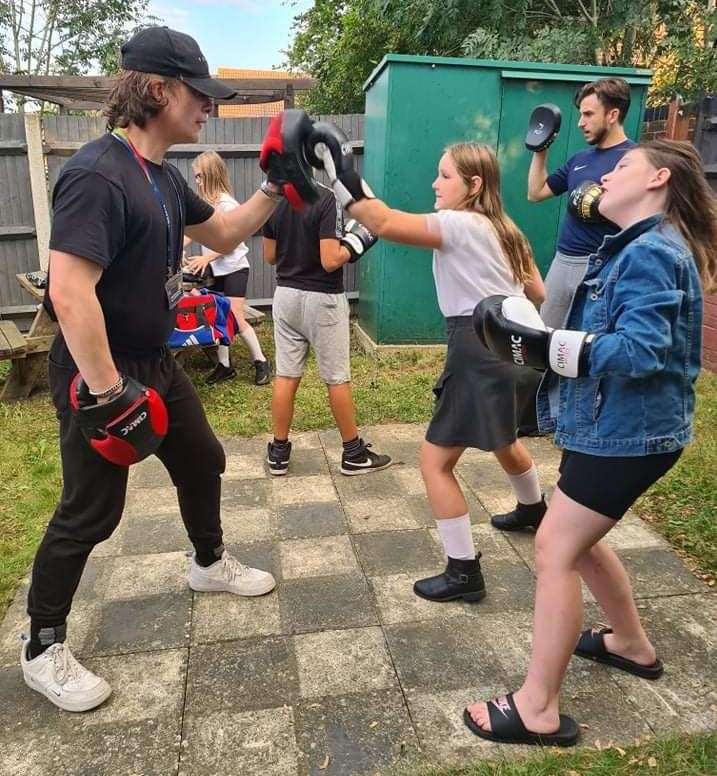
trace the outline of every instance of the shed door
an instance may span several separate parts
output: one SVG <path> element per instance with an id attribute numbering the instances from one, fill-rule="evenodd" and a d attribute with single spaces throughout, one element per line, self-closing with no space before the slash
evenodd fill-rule
<path id="1" fill-rule="evenodd" d="M 548 151 L 547 168 L 549 173 L 565 162 L 578 148 L 585 147 L 582 135 L 577 128 L 578 112 L 572 103 L 578 84 L 557 81 L 525 80 L 502 78 L 502 107 L 499 132 L 498 156 L 501 169 L 503 201 L 507 212 L 524 232 L 530 242 L 541 271 L 545 275 L 553 257 L 560 221 L 567 197 L 553 198 L 540 203 L 532 203 L 527 200 L 527 183 L 532 154 L 523 145 L 530 115 L 534 107 L 547 101 L 558 105 L 562 114 L 561 131 Z"/>

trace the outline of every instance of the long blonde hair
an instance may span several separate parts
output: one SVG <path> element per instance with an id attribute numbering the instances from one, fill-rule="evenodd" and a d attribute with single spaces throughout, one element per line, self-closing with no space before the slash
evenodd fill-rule
<path id="1" fill-rule="evenodd" d="M 211 204 L 215 205 L 223 193 L 233 196 L 232 188 L 229 182 L 228 168 L 223 160 L 215 151 L 210 150 L 202 153 L 194 160 L 192 166 L 195 173 L 201 174 L 200 195 Z"/>
<path id="2" fill-rule="evenodd" d="M 688 142 L 663 139 L 642 143 L 638 146 L 655 169 L 668 168 L 671 173 L 667 186 L 667 197 L 665 205 L 665 217 L 682 235 L 690 248 L 700 276 L 704 290 L 709 293 L 717 287 L 717 200 L 704 175 L 701 160 L 694 146 Z"/>
<path id="3" fill-rule="evenodd" d="M 504 210 L 500 194 L 500 176 L 497 158 L 491 148 L 484 144 L 473 142 L 464 142 L 449 145 L 445 150 L 451 157 L 461 178 L 470 189 L 473 184 L 473 176 L 479 176 L 482 180 L 482 184 L 477 194 L 469 194 L 461 204 L 460 209 L 473 210 L 486 216 L 494 227 L 504 254 L 509 265 L 516 283 L 525 284 L 531 278 L 534 266 L 533 252 L 526 237 Z"/>

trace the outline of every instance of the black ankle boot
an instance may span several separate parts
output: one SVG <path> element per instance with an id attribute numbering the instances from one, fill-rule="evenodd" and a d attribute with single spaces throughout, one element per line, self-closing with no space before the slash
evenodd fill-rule
<path id="1" fill-rule="evenodd" d="M 479 552 L 474 560 L 457 560 L 449 557 L 445 571 L 439 575 L 416 581 L 413 588 L 415 594 L 424 599 L 441 602 L 462 599 L 467 602 L 477 602 L 486 596 L 485 585 L 479 562 L 481 555 Z"/>
<path id="2" fill-rule="evenodd" d="M 547 510 L 547 505 L 543 496 L 540 501 L 534 504 L 528 505 L 518 502 L 514 510 L 505 514 L 495 515 L 491 517 L 491 523 L 494 528 L 505 531 L 517 531 L 525 529 L 532 529 L 537 530 Z"/>

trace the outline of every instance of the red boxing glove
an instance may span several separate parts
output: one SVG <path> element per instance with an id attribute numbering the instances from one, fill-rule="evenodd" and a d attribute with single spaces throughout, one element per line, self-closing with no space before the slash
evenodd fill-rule
<path id="1" fill-rule="evenodd" d="M 70 405 L 83 434 L 92 448 L 108 461 L 119 466 L 128 466 L 144 459 L 156 451 L 166 435 L 168 427 L 168 415 L 166 406 L 160 395 L 153 389 L 146 387 L 133 378 L 125 376 L 122 391 L 114 398 L 99 405 L 78 372 L 70 386 Z"/>

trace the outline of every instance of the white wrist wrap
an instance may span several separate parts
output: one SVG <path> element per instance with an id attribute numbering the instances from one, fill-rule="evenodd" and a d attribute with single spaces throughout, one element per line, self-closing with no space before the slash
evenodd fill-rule
<path id="1" fill-rule="evenodd" d="M 351 233 L 345 233 L 340 241 L 351 246 L 355 253 L 360 256 L 364 253 L 365 249 L 364 245 L 360 238 L 356 235 Z"/>
<path id="2" fill-rule="evenodd" d="M 579 376 L 579 361 L 585 342 L 592 339 L 592 335 L 582 331 L 566 330 L 557 330 L 553 331 L 549 344 L 549 367 L 559 375 L 564 377 L 575 378 Z"/>

